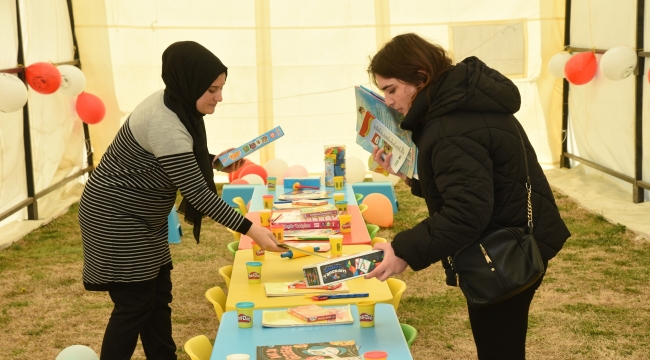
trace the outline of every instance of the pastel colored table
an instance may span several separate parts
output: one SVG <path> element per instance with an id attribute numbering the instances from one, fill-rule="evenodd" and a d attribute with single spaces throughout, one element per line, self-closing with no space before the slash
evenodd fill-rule
<path id="1" fill-rule="evenodd" d="M 306 265 L 322 262 L 327 260 L 314 256 L 309 256 L 292 259 L 281 258 L 278 254 L 266 253 L 262 267 L 261 276 L 262 284 L 248 284 L 245 262 L 252 261 L 253 255 L 252 250 L 246 251 L 236 251 L 226 305 L 226 311 L 234 310 L 236 303 L 246 301 L 255 302 L 255 309 L 288 307 L 312 304 L 325 305 L 337 305 L 355 303 L 361 298 L 346 298 L 321 301 L 313 301 L 310 297 L 304 296 L 272 297 L 266 296 L 263 284 L 267 282 L 288 282 L 303 279 L 302 267 Z M 391 303 L 393 298 L 392 294 L 387 284 L 376 279 L 366 279 L 360 277 L 345 282 L 352 293 L 369 293 L 369 297 L 362 299 L 375 301 L 379 303 Z M 344 245 L 343 254 L 353 254 L 372 249 L 369 245 Z"/>
<path id="2" fill-rule="evenodd" d="M 348 213 L 352 215 L 352 232 L 344 234 L 343 241 L 343 245 L 368 245 L 372 243 L 364 220 L 358 206 L 356 205 L 348 205 Z M 251 248 L 252 239 L 245 235 L 241 235 L 238 250 Z M 252 211 L 247 213 L 246 218 L 250 219 L 255 224 L 260 224 L 260 217 L 258 211 Z M 302 241 L 287 241 L 287 243 L 299 243 Z M 309 240 L 309 242 L 316 242 L 318 241 Z M 328 243 L 328 241 L 323 241 L 323 243 Z"/>
<path id="3" fill-rule="evenodd" d="M 328 341 L 344 341 L 354 340 L 359 349 L 361 355 L 365 352 L 375 350 L 387 351 L 389 360 L 409 360 L 413 359 L 403 334 L 393 306 L 389 304 L 377 304 L 375 310 L 375 326 L 371 328 L 360 328 L 357 308 L 354 304 L 351 308 L 355 320 L 354 324 L 276 328 L 265 328 L 261 327 L 262 310 L 254 310 L 252 328 L 240 329 L 237 324 L 237 313 L 233 311 L 224 312 L 219 327 L 210 360 L 223 360 L 227 355 L 238 353 L 250 355 L 252 360 L 256 359 L 256 347 L 264 345 L 276 345 L 310 343 Z"/>
<path id="4" fill-rule="evenodd" d="M 255 188 L 251 198 L 251 201 L 249 211 L 255 211 L 263 209 L 263 203 L 262 196 L 269 194 L 267 187 L 263 186 L 255 186 Z M 334 193 L 337 192 L 345 192 L 345 201 L 347 201 L 349 205 L 357 205 L 356 198 L 351 184 L 346 184 L 342 191 L 337 191 L 332 187 L 327 187 L 321 186 L 320 190 Z M 274 195 L 275 202 L 279 200 L 279 196 L 291 191 L 291 188 L 287 188 L 280 186 L 276 188 Z M 330 204 L 334 204 L 333 198 L 329 198 L 328 201 Z"/>

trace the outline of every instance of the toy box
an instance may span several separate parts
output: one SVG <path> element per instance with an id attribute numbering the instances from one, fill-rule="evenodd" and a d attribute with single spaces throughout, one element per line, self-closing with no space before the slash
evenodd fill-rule
<path id="1" fill-rule="evenodd" d="M 334 186 L 334 176 L 343 176 L 345 181 L 346 170 L 345 155 L 345 145 L 338 145 L 336 146 L 325 146 L 324 151 L 325 173 L 324 179 L 325 181 L 325 186 L 332 187 Z"/>
<path id="2" fill-rule="evenodd" d="M 376 268 L 383 260 L 384 253 L 380 250 L 372 250 L 356 254 L 341 257 L 315 264 L 308 265 L 303 267 L 303 274 L 308 286 L 326 285 L 349 280 L 360 276 L 364 276 Z"/>
<path id="3" fill-rule="evenodd" d="M 247 156 L 283 136 L 284 134 L 280 126 L 278 126 L 233 150 L 221 156 L 213 163 L 216 170 L 221 170 L 234 162 Z"/>

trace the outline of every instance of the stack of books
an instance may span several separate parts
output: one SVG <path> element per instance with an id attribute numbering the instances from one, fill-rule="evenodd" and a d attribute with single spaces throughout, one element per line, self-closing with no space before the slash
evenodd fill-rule
<path id="1" fill-rule="evenodd" d="M 311 214 L 307 217 L 301 212 L 308 209 L 298 209 L 286 211 L 276 211 L 271 220 L 271 225 L 283 225 L 285 231 L 311 229 L 333 229 L 338 230 L 341 225 L 337 216 L 336 208 L 334 208 L 335 213 L 328 215 Z"/>

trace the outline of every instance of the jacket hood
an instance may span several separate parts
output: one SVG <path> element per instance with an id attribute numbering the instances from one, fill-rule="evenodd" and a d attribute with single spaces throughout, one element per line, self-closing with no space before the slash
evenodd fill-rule
<path id="1" fill-rule="evenodd" d="M 513 114 L 519 110 L 521 101 L 518 89 L 512 81 L 497 71 L 489 67 L 476 57 L 469 57 L 451 68 L 438 80 L 420 91 L 413 101 L 410 108 L 401 125 L 402 129 L 413 131 L 421 127 L 424 123 L 455 110 L 482 112 L 495 112 Z"/>

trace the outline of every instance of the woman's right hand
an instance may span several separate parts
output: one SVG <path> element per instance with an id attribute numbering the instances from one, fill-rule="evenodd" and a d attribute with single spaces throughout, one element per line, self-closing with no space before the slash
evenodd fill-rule
<path id="1" fill-rule="evenodd" d="M 260 247 L 266 251 L 279 252 L 285 252 L 286 249 L 279 247 L 277 240 L 274 236 L 272 232 L 268 229 L 259 225 L 253 224 L 245 235 L 251 237 Z"/>
<path id="2" fill-rule="evenodd" d="M 383 148 L 379 149 L 376 145 L 373 145 L 372 156 L 375 162 L 385 170 L 389 173 L 397 176 L 405 180 L 407 179 L 407 176 L 400 172 L 393 171 L 391 166 L 390 161 L 392 157 L 392 153 L 388 154 L 384 157 L 383 156 L 385 152 Z"/>

